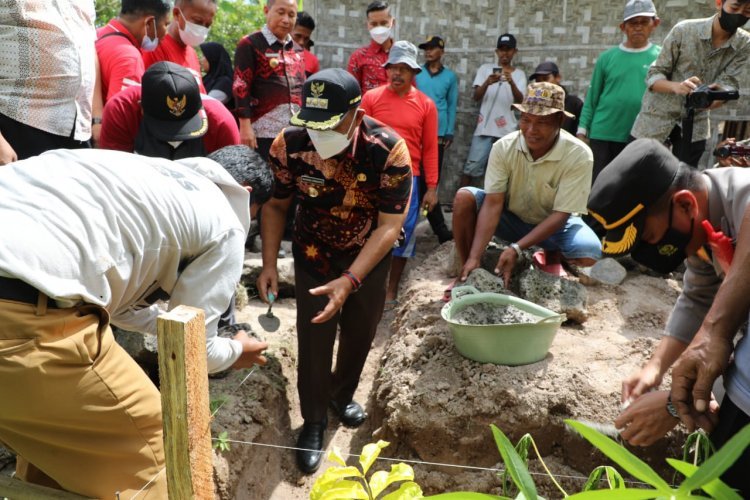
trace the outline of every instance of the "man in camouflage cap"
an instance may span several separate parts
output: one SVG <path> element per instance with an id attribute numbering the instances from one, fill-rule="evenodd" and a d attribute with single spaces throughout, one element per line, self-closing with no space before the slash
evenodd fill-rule
<path id="1" fill-rule="evenodd" d="M 471 271 L 479 266 L 482 255 L 493 234 L 510 244 L 500 256 L 494 272 L 503 274 L 507 284 L 521 251 L 537 245 L 545 250 L 534 256 L 541 269 L 561 274 L 560 257 L 578 266 L 589 266 L 601 257 L 601 245 L 595 233 L 584 223 L 579 214 L 585 214 L 591 182 L 593 160 L 591 150 L 581 141 L 561 128 L 564 118 L 571 115 L 564 110 L 565 92 L 557 85 L 546 82 L 530 84 L 522 104 L 512 104 L 521 114 L 518 131 L 510 133 L 495 142 L 490 153 L 484 189 L 465 187 L 457 192 L 454 202 L 454 234 L 457 250 L 463 266 L 459 278 L 462 282 Z"/>

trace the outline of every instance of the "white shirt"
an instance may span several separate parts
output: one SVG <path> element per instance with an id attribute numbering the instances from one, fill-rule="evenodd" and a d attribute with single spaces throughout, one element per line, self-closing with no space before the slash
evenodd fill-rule
<path id="1" fill-rule="evenodd" d="M 18 0 L 10 2 L 0 2 L 0 113 L 18 122 L 49 133 L 82 141 L 88 140 L 91 135 L 92 102 L 95 79 L 95 46 L 96 34 L 94 26 L 95 11 L 93 0 Z"/>
<path id="2" fill-rule="evenodd" d="M 507 82 L 498 82 L 488 86 L 481 104 L 477 126 L 473 135 L 479 135 L 501 137 L 518 129 L 517 121 L 511 106 L 514 102 L 512 90 Z M 478 70 L 473 85 L 475 87 L 481 86 L 498 64 L 482 64 Z M 515 69 L 511 75 L 518 89 L 525 95 L 527 83 L 525 75 L 520 69 Z"/>
<path id="3" fill-rule="evenodd" d="M 169 295 L 169 308 L 187 304 L 205 310 L 209 373 L 226 369 L 239 358 L 242 348 L 240 342 L 216 336 L 219 317 L 226 309 L 241 274 L 246 236 L 249 225 L 249 195 L 219 164 L 204 158 L 191 158 L 175 162 L 108 150 L 55 150 L 0 168 L 0 234 L 7 235 L 0 239 L 0 274 L 20 279 L 32 285 L 63 305 L 81 301 L 105 307 L 110 313 L 112 323 L 128 330 L 156 333 L 156 318 L 159 312 L 154 300 L 157 296 Z"/>

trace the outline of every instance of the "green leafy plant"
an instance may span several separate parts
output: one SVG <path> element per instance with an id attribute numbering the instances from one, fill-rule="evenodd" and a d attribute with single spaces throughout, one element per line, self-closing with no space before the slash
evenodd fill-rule
<path id="1" fill-rule="evenodd" d="M 695 496 L 694 491 L 701 490 L 714 498 L 737 499 L 742 498 L 718 478 L 735 461 L 750 442 L 750 425 L 745 427 L 699 467 L 687 462 L 668 458 L 668 463 L 687 478 L 676 488 L 671 486 L 665 481 L 649 466 L 616 442 L 581 423 L 571 420 L 565 421 L 594 446 L 634 477 L 652 487 L 651 489 L 619 488 L 603 491 L 585 491 L 571 496 L 570 499 L 596 499 L 600 498 L 629 499 L 667 498 L 676 500 Z"/>
<path id="2" fill-rule="evenodd" d="M 228 440 L 228 431 L 222 431 L 217 438 L 214 438 L 214 443 L 213 447 L 220 452 L 225 452 L 230 450 L 230 444 Z"/>
<path id="3" fill-rule="evenodd" d="M 676 500 L 706 497 L 731 500 L 741 500 L 740 496 L 719 478 L 737 459 L 750 442 L 750 425 L 746 426 L 720 449 L 698 466 L 685 460 L 667 459 L 667 463 L 686 478 L 676 487 L 667 483 L 648 465 L 612 439 L 579 422 L 566 420 L 567 424 L 624 470 L 651 488 L 628 488 L 622 475 L 612 466 L 600 466 L 593 470 L 581 492 L 569 496 L 555 479 L 543 461 L 531 436 L 526 434 L 515 447 L 504 433 L 494 425 L 489 426 L 505 466 L 504 474 L 508 475 L 519 492 L 515 499 L 532 500 L 541 499 L 527 465 L 529 450 L 532 446 L 547 473 L 564 497 L 574 500 L 616 500 L 665 499 Z M 348 467 L 337 449 L 329 454 L 329 459 L 338 463 L 341 467 L 331 467 L 316 481 L 310 496 L 311 500 L 361 499 L 375 500 L 387 487 L 397 481 L 404 481 L 397 490 L 386 495 L 380 500 L 415 500 L 425 498 L 432 500 L 511 500 L 507 497 L 471 492 L 453 492 L 424 497 L 420 487 L 414 481 L 413 468 L 402 463 L 392 466 L 390 473 L 383 471 L 375 472 L 368 483 L 366 473 L 388 442 L 380 442 L 366 445 L 360 458 L 361 472 L 355 467 Z M 606 489 L 595 489 L 606 481 Z M 685 448 L 694 454 L 689 442 Z M 696 447 L 707 446 L 698 441 Z M 507 492 L 504 485 L 503 496 Z"/>
<path id="4" fill-rule="evenodd" d="M 327 469 L 315 482 L 310 494 L 310 500 L 320 500 L 353 499 L 372 500 L 380 498 L 382 500 L 413 500 L 423 498 L 422 489 L 413 481 L 414 475 L 413 469 L 407 464 L 399 463 L 392 466 L 390 472 L 384 471 L 373 472 L 368 482 L 367 475 L 368 471 L 379 455 L 382 449 L 390 444 L 380 439 L 377 443 L 365 445 L 359 458 L 359 468 L 347 465 L 339 450 L 335 448 L 328 455 L 328 459 L 338 464 Z M 402 482 L 397 490 L 380 497 L 387 488 L 397 482 Z"/>
<path id="5" fill-rule="evenodd" d="M 209 405 L 209 411 L 212 416 L 227 402 L 229 401 L 229 396 L 225 395 L 219 395 L 219 396 L 210 400 Z"/>

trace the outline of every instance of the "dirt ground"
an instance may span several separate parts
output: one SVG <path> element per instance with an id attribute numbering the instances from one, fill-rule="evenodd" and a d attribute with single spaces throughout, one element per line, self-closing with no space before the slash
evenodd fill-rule
<path id="1" fill-rule="evenodd" d="M 622 286 L 588 286 L 587 320 L 583 325 L 563 324 L 555 338 L 549 355 L 539 363 L 518 367 L 476 363 L 461 356 L 456 350 L 447 325 L 440 316 L 442 291 L 450 281 L 445 269 L 452 242 L 439 247 L 425 222 L 419 226 L 418 255 L 410 264 L 402 283 L 399 306 L 383 316 L 355 397 L 371 415 L 359 429 L 347 429 L 330 413 L 326 449 L 339 448 L 343 454 L 357 455 L 365 444 L 382 439 L 392 442 L 381 456 L 413 464 L 417 481 L 428 494 L 451 491 L 469 490 L 500 494 L 497 469 L 502 465 L 488 426 L 494 422 L 515 441 L 526 432 L 532 433 L 546 462 L 569 492 L 577 491 L 588 471 L 605 460 L 563 426 L 562 418 L 574 418 L 609 424 L 618 413 L 620 380 L 645 361 L 656 343 L 679 291 L 680 282 L 630 272 Z M 219 499 L 284 500 L 307 498 L 314 482 L 331 463 L 326 461 L 317 473 L 308 477 L 297 472 L 292 448 L 302 424 L 296 390 L 295 299 L 280 299 L 272 309 L 278 321 L 267 321 L 265 305 L 253 297 L 239 312 L 238 320 L 250 323 L 254 331 L 270 343 L 268 366 L 251 371 L 238 371 L 210 382 L 211 400 L 216 412 L 211 429 L 215 439 L 225 433 L 224 450 L 215 450 L 214 461 Z M 685 434 L 677 431 L 654 447 L 634 451 L 652 463 L 663 463 L 664 456 L 676 456 Z M 558 499 L 561 495 L 542 474 L 534 476 L 541 494 Z M 387 470 L 393 462 L 378 461 L 374 467 Z M 530 469 L 541 474 L 541 464 L 532 460 Z M 357 464 L 356 458 L 349 457 L 349 465 Z"/>
<path id="2" fill-rule="evenodd" d="M 356 456 L 364 445 L 382 438 L 392 443 L 382 456 L 403 461 L 422 461 L 428 464 L 414 464 L 417 482 L 430 494 L 447 491 L 470 490 L 498 494 L 500 459 L 488 428 L 493 422 L 514 439 L 531 432 L 548 464 L 570 492 L 575 492 L 593 467 L 606 462 L 584 442 L 563 427 L 564 417 L 610 424 L 619 411 L 620 380 L 644 362 L 656 344 L 679 290 L 680 282 L 631 272 L 621 286 L 588 286 L 588 320 L 582 325 L 564 324 L 558 332 L 549 355 L 541 362 L 519 368 L 477 363 L 463 358 L 455 349 L 447 326 L 440 316 L 442 290 L 450 281 L 445 270 L 452 242 L 439 247 L 425 223 L 419 228 L 418 254 L 402 284 L 399 307 L 383 316 L 355 398 L 365 405 L 370 417 L 360 429 L 346 429 L 330 414 L 326 446 Z M 256 441 L 275 447 L 237 443 L 216 462 L 223 498 L 288 500 L 307 498 L 314 482 L 330 463 L 325 462 L 316 475 L 304 476 L 295 469 L 294 451 L 278 447 L 293 447 L 302 422 L 297 401 L 293 299 L 284 299 L 273 308 L 281 323 L 276 332 L 265 332 L 258 320 L 267 310 L 256 298 L 241 311 L 240 320 L 250 322 L 270 344 L 276 365 L 256 371 L 243 387 L 266 387 L 265 393 L 247 394 L 218 412 L 214 425 L 214 436 L 223 430 L 243 441 Z M 634 451 L 652 464 L 661 465 L 665 456 L 677 456 L 684 434 L 680 430 L 650 449 Z M 268 420 L 248 434 L 242 419 L 259 410 L 252 405 L 262 407 Z M 562 496 L 543 475 L 535 476 L 540 492 L 553 499 Z M 212 394 L 228 390 L 235 381 L 212 383 Z M 268 389 L 267 377 L 277 368 L 276 389 Z M 389 468 L 392 462 L 381 461 L 375 467 Z M 532 460 L 531 469 L 541 471 L 541 465 Z M 441 464 L 456 464 L 467 468 L 449 467 Z"/>

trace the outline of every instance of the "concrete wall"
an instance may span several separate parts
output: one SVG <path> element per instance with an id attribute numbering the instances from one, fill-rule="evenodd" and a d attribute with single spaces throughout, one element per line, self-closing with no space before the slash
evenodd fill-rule
<path id="1" fill-rule="evenodd" d="M 571 92 L 584 98 L 597 57 L 602 51 L 623 41 L 619 26 L 625 1 L 607 2 L 588 0 L 451 0 L 391 0 L 391 5 L 397 19 L 395 39 L 407 39 L 417 44 L 431 35 L 440 35 L 447 41 L 444 63 L 458 73 L 460 93 L 455 144 L 447 152 L 441 184 L 441 201 L 450 201 L 455 190 L 459 172 L 466 157 L 476 121 L 478 107 L 471 98 L 472 84 L 476 69 L 482 63 L 495 61 L 494 48 L 498 36 L 507 31 L 517 36 L 519 52 L 513 62 L 530 76 L 538 62 L 551 59 L 557 63 L 563 76 L 563 85 Z M 304 7 L 316 20 L 314 51 L 321 60 L 321 67 L 345 67 L 353 50 L 369 42 L 364 12 L 369 0 L 349 1 L 307 0 Z M 658 43 L 675 23 L 683 19 L 707 17 L 715 12 L 714 0 L 654 0 L 663 24 L 654 32 L 653 40 Z M 750 100 L 742 97 L 739 103 L 730 105 L 714 113 L 714 125 L 722 119 L 750 120 Z M 746 77 L 740 91 L 743 95 L 750 92 L 750 77 Z"/>

